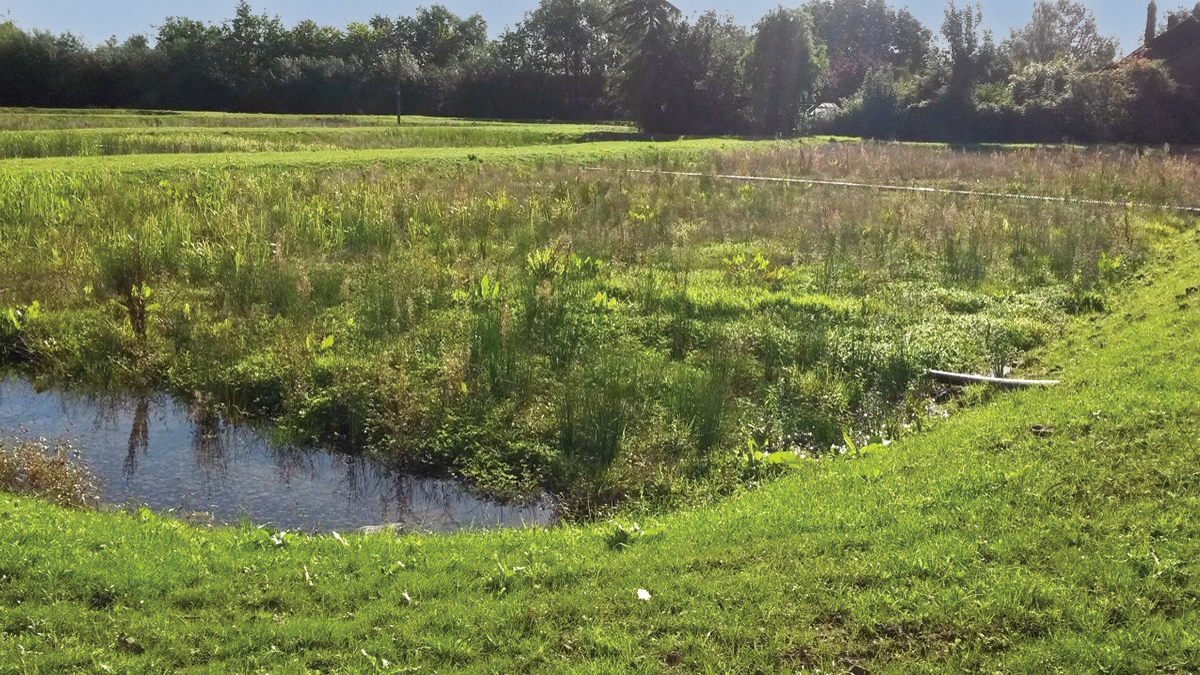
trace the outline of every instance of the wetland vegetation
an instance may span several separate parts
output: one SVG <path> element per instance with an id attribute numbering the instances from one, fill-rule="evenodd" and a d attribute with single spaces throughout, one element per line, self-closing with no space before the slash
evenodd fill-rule
<path id="1" fill-rule="evenodd" d="M 946 2 L 939 34 L 884 1 L 816 0 L 772 10 L 751 27 L 712 12 L 685 17 L 667 0 L 547 0 L 492 39 L 482 16 L 459 17 L 440 5 L 337 27 L 258 14 L 244 1 L 220 24 L 168 16 L 149 34 L 96 45 L 0 19 L 0 104 L 180 109 L 0 108 L 0 673 L 272 672 L 1186 673 L 1200 671 L 1200 217 L 1200 161 L 1184 144 L 1197 140 L 1200 83 L 1186 56 L 1200 35 L 1200 6 L 1147 12 L 1144 47 L 1125 60 L 1084 3 L 1037 1 L 1029 23 L 994 41 L 980 7 Z M 1013 391 L 932 384 L 927 368 L 1060 381 L 1059 386 Z M 1151 143 L 1126 147 L 909 144 L 893 140 Z M 423 115 L 590 121 L 529 123 Z M 890 141 L 808 136 L 814 129 Z"/>
<path id="2" fill-rule="evenodd" d="M 572 143 L 598 139 L 637 138 L 636 130 L 629 126 L 614 124 L 523 124 L 409 116 L 398 126 L 395 117 L 350 116 L 294 117 L 275 115 L 196 114 L 155 112 L 111 111 L 93 114 L 77 111 L 24 111 L 9 109 L 0 114 L 0 158 L 78 157 L 133 154 L 282 152 L 430 147 L 500 147 Z"/>
<path id="3" fill-rule="evenodd" d="M 1197 661 L 1196 398 L 1196 218 L 1154 205 L 1200 205 L 1198 165 L 1188 154 L 1071 148 L 980 148 L 816 141 L 549 142 L 586 130 L 496 127 L 495 147 L 281 148 L 266 152 L 7 159 L 0 177 L 0 352 L 4 367 L 50 389 L 171 394 L 193 420 L 232 417 L 270 427 L 276 442 L 324 442 L 419 473 L 460 480 L 488 496 L 556 495 L 565 523 L 557 527 L 441 535 L 402 533 L 305 535 L 268 526 L 198 527 L 149 510 L 95 511 L 95 474 L 40 444 L 2 442 L 0 462 L 0 668 L 28 672 L 492 670 L 515 671 L 814 670 L 833 672 L 1187 670 Z M 973 387 L 953 404 L 923 376 L 927 367 L 1060 378 L 1061 388 L 1001 395 Z M 716 180 L 712 174 L 813 178 L 1105 200 L 1110 205 Z M 299 120 L 295 129 L 247 129 L 244 138 L 325 138 Z M 313 456 L 273 449 L 238 461 L 290 467 Z M 211 140 L 229 129 L 190 121 L 178 133 Z M 210 442 L 183 432 L 182 452 L 205 453 Z M 333 133 L 374 138 L 357 117 Z M 330 455 L 330 465 L 363 465 L 361 456 Z"/>
<path id="4" fill-rule="evenodd" d="M 40 170 L 0 178 L 1 352 L 7 363 L 43 379 L 81 386 L 161 389 L 272 423 L 287 440 L 337 442 L 430 471 L 466 478 L 485 491 L 516 496 L 547 490 L 558 495 L 568 516 L 593 518 L 623 507 L 654 511 L 710 501 L 772 473 L 752 457 L 785 451 L 813 459 L 833 455 L 925 425 L 929 368 L 1002 372 L 1060 333 L 1070 316 L 1103 309 L 1108 288 L 1136 269 L 1157 243 L 1187 221 L 1137 204 L 1195 200 L 1195 163 L 1173 155 L 1040 149 L 970 152 L 932 145 L 761 143 L 725 152 L 665 145 L 653 158 L 612 156 L 589 169 L 565 159 L 364 166 L 344 169 L 206 168 L 144 177 L 103 167 L 71 171 Z M 814 176 L 1130 200 L 1128 208 L 766 184 L 628 172 L 648 168 L 772 176 Z"/>

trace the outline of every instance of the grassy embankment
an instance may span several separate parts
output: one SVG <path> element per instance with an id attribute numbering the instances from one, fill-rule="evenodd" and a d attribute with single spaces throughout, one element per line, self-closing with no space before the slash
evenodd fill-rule
<path id="1" fill-rule="evenodd" d="M 570 515 L 595 516 L 625 504 L 653 510 L 714 500 L 758 480 L 761 469 L 745 460 L 746 446 L 818 456 L 872 437 L 898 438 L 925 419 L 925 369 L 1000 370 L 1058 334 L 1070 314 L 1101 308 L 1106 291 L 1184 221 L 1152 212 L 1051 203 L 833 190 L 626 174 L 621 168 L 695 168 L 708 172 L 858 177 L 1155 201 L 1196 201 L 1196 167 L 1179 158 L 1042 151 L 988 155 L 931 148 L 692 141 L 666 145 L 599 143 L 556 148 L 433 149 L 242 154 L 217 159 L 185 155 L 14 160 L 0 182 L 0 306 L 13 311 L 0 322 L 0 351 L 6 361 L 48 381 L 86 386 L 159 388 L 268 420 L 292 438 L 338 440 L 424 468 L 464 476 L 490 491 L 516 493 L 550 488 Z M 577 164 L 593 160 L 617 171 L 584 172 Z"/>
<path id="2" fill-rule="evenodd" d="M 1116 296 L 1110 312 L 1073 322 L 1061 339 L 1036 354 L 1037 369 L 1056 372 L 1062 387 L 1003 395 L 860 460 L 806 463 L 785 479 L 712 508 L 683 511 L 648 522 L 448 536 L 301 537 L 252 529 L 200 530 L 154 515 L 101 514 L 57 508 L 26 498 L 0 497 L 0 671 L 41 672 L 259 671 L 264 672 L 771 672 L 820 668 L 820 672 L 1191 672 L 1200 667 L 1200 471 L 1200 234 L 1193 228 L 1175 238 Z"/>
<path id="3" fill-rule="evenodd" d="M 403 125 L 397 125 L 395 117 L 367 116 L 307 116 L 201 113 L 0 109 L 0 159 L 162 154 L 319 152 L 333 150 L 370 150 L 404 148 L 463 147 L 508 147 L 569 144 L 600 140 L 635 140 L 639 135 L 632 126 L 616 124 L 526 123 L 406 116 Z"/>
<path id="4" fill-rule="evenodd" d="M 400 127 L 357 127 L 326 129 L 297 127 L 240 129 L 188 127 L 157 129 L 109 129 L 17 131 L 0 131 L 0 158 L 68 157 L 141 154 L 278 152 L 312 152 L 341 149 L 362 150 L 415 147 L 507 147 L 577 143 L 605 138 L 634 140 L 638 136 L 632 128 L 616 126 L 551 124 L 525 124 L 470 126 L 408 124 Z"/>
<path id="5" fill-rule="evenodd" d="M 250 128 L 303 128 L 394 127 L 397 122 L 395 115 L 301 115 L 176 111 L 100 109 L 0 108 L 0 130 L 87 129 L 117 128 L 126 129 L 184 127 Z M 519 124 L 507 121 L 479 120 L 458 118 L 405 115 L 405 123 L 419 126 L 504 127 Z"/>
<path id="6" fill-rule="evenodd" d="M 303 152 L 289 151 L 137 154 L 73 157 L 0 159 L 0 173 L 16 176 L 61 172 L 75 174 L 119 174 L 129 179 L 146 180 L 159 173 L 163 178 L 175 174 L 209 170 L 236 170 L 257 169 L 266 172 L 300 169 L 332 171 L 380 167 L 461 168 L 490 162 L 507 167 L 538 168 L 557 163 L 586 164 L 618 159 L 642 162 L 667 161 L 668 157 L 679 161 L 716 151 L 766 145 L 764 143 L 729 139 L 692 139 L 666 143 L 645 141 L 604 141 L 549 145 L 461 147 L 417 147 L 361 149 L 338 149 Z"/>

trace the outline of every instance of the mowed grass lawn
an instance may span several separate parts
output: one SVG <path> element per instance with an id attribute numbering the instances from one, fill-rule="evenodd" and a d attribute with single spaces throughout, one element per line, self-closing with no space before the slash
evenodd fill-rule
<path id="1" fill-rule="evenodd" d="M 1194 229 L 1180 236 L 1120 294 L 1115 311 L 1079 322 L 1039 358 L 1064 381 L 1058 388 L 1006 394 L 862 460 L 809 463 L 785 479 L 712 508 L 670 514 L 647 522 L 442 536 L 351 535 L 308 537 L 251 529 L 197 529 L 164 517 L 71 511 L 8 495 L 0 501 L 0 668 L 13 672 L 253 671 L 258 672 L 781 672 L 1190 672 L 1200 666 L 1197 559 L 1200 554 L 1200 351 L 1200 237 Z"/>

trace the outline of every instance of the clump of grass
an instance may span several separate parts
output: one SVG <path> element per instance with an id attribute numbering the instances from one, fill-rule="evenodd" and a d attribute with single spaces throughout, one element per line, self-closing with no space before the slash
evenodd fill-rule
<path id="1" fill-rule="evenodd" d="M 101 491 L 96 478 L 86 466 L 80 463 L 78 454 L 68 446 L 52 447 L 39 442 L 26 441 L 13 443 L 0 442 L 0 491 L 34 496 L 63 506 L 78 507 L 93 507 L 99 502 Z"/>

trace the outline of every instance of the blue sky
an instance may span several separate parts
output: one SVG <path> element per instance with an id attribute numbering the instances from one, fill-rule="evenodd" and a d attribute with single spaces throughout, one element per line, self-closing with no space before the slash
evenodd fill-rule
<path id="1" fill-rule="evenodd" d="M 155 25 L 167 16 L 184 16 L 214 23 L 233 15 L 235 0 L 0 0 L 0 13 L 27 29 L 38 28 L 59 32 L 70 31 L 93 43 L 101 42 L 113 35 L 121 39 L 138 32 L 152 33 Z M 396 15 L 410 13 L 416 6 L 434 3 L 381 0 L 259 0 L 250 2 L 256 11 L 277 15 L 289 26 L 303 19 L 311 19 L 323 24 L 339 26 L 377 14 Z M 1119 36 L 1123 51 L 1130 51 L 1137 45 L 1145 25 L 1146 2 L 1139 0 L 1091 0 L 1088 4 L 1095 12 L 1102 34 Z M 442 0 L 441 4 L 460 14 L 481 13 L 488 22 L 492 35 L 520 20 L 524 12 L 536 6 L 537 0 Z M 711 9 L 732 12 L 741 23 L 750 24 L 767 11 L 779 4 L 779 0 L 677 0 L 676 4 L 687 14 Z M 999 38 L 1007 37 L 1010 26 L 1023 25 L 1032 13 L 1033 0 L 983 0 L 985 20 Z M 906 6 L 924 23 L 936 32 L 942 19 L 942 0 L 900 0 L 893 5 Z M 1185 0 L 1159 2 L 1161 12 L 1174 7 Z M 791 0 L 784 5 L 799 5 L 803 0 Z"/>

